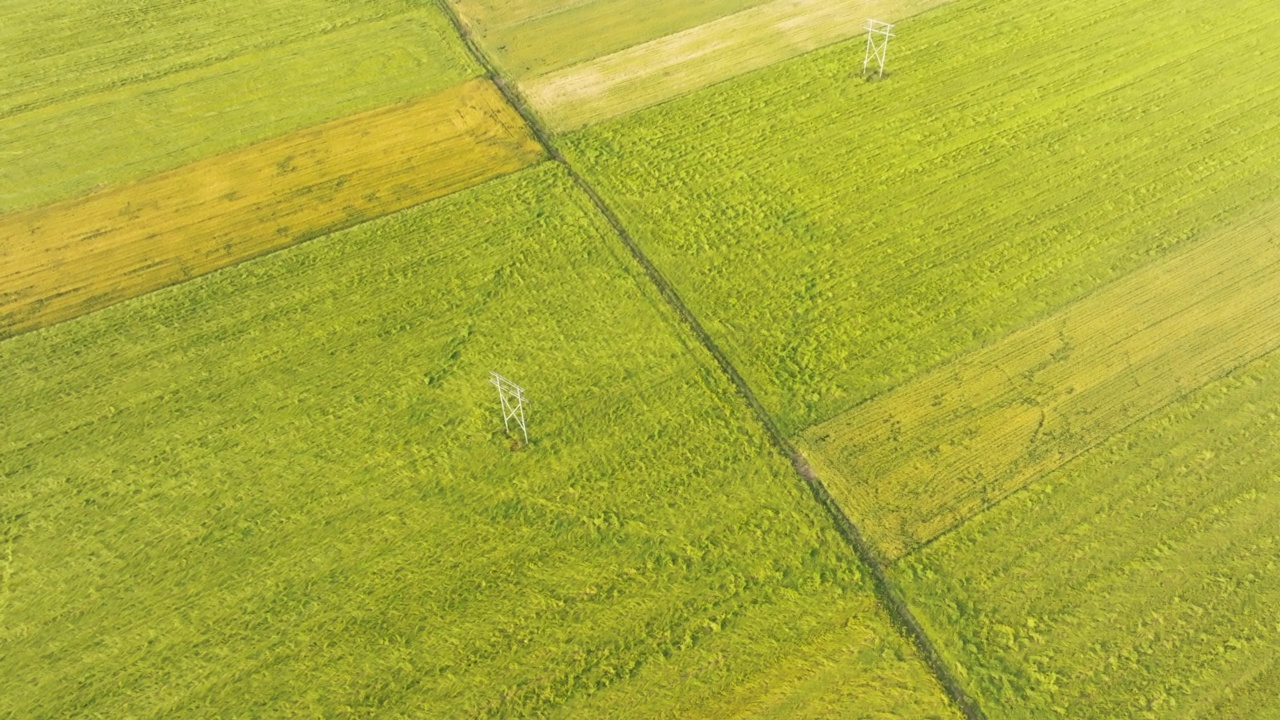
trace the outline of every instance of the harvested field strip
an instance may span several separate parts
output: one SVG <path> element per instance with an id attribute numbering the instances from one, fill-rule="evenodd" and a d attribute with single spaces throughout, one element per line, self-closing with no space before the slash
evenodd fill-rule
<path id="1" fill-rule="evenodd" d="M 115 88 L 0 119 L 0 215 L 27 209 L 135 180 L 359 112 L 417 100 L 482 74 L 437 8 L 428 8 L 382 21 L 360 25 L 190 70 Z"/>
<path id="2" fill-rule="evenodd" d="M 490 0 L 444 0 L 451 4 L 479 38 L 489 56 L 506 76 L 517 79 L 546 73 L 693 27 L 768 1 L 764 0 L 646 0 L 535 0 L 531 2 L 494 2 Z"/>
<path id="3" fill-rule="evenodd" d="M 943 652 L 967 670 L 969 687 L 980 697 L 991 718 L 1176 718 L 1212 720 L 1256 720 L 1280 717 L 1280 628 L 1275 611 L 1280 604 L 1280 454 L 1280 353 L 1272 353 L 1154 413 L 897 565 L 894 572 L 923 622 L 937 633 Z"/>
<path id="4" fill-rule="evenodd" d="M 714 21 L 520 83 L 520 90 L 554 131 L 572 130 L 655 104 L 859 34 L 868 16 L 891 21 L 924 11 L 948 0 L 776 0 Z"/>
<path id="5" fill-rule="evenodd" d="M 29 0 L 0 0 L 0 68 L 0 117 L 225 61 L 234 57 L 298 42 L 406 13 L 439 15 L 403 0 L 334 3 L 330 0 L 149 0 L 142 2 L 105 3 L 100 0 L 59 0 L 55 2 L 33 2 Z"/>
<path id="6" fill-rule="evenodd" d="M 1181 253 L 1133 273 L 1047 319 L 913 381 L 850 412 L 803 432 L 800 444 L 844 508 L 888 560 L 900 557 L 1172 400 L 1280 346 L 1280 215 L 1273 215 L 1217 235 Z"/>
<path id="7" fill-rule="evenodd" d="M 0 337 L 56 322 L 345 226 L 423 202 L 531 164 L 543 155 L 521 120 L 489 81 L 476 80 L 408 105 L 368 112 L 77 200 L 0 218 Z"/>

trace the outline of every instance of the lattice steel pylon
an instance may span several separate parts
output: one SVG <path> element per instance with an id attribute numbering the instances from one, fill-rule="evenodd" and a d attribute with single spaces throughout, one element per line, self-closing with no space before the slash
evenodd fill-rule
<path id="1" fill-rule="evenodd" d="M 527 424 L 524 409 L 525 396 L 522 388 L 496 372 L 491 372 L 491 383 L 498 389 L 503 415 L 505 430 L 510 433 L 510 421 L 515 420 L 522 431 L 525 443 L 528 444 Z"/>
<path id="2" fill-rule="evenodd" d="M 878 62 L 879 70 L 879 77 L 883 78 L 887 56 L 887 51 L 889 39 L 894 36 L 891 31 L 894 26 L 892 24 L 872 19 L 869 19 L 865 27 L 867 31 L 867 42 L 862 73 L 864 77 L 873 61 Z"/>

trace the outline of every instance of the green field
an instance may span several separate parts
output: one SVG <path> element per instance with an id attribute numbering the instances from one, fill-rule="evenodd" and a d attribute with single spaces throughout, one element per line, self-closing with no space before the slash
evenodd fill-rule
<path id="1" fill-rule="evenodd" d="M 0 718 L 110 717 L 989 718 L 1280 719 L 1280 4 L 1273 0 L 653 0 L 0 0 L 0 309 L 11 316 L 0 362 Z M 886 78 L 861 78 L 866 17 L 896 21 Z M 504 431 L 492 370 L 527 388 L 531 439 Z"/>
<path id="2" fill-rule="evenodd" d="M 642 3 L 631 0 L 449 0 L 477 35 L 482 45 L 505 75 L 518 79 L 543 74 L 708 22 L 720 17 L 764 3 L 769 0 L 646 0 Z"/>
<path id="3" fill-rule="evenodd" d="M 943 650 L 968 671 L 968 681 L 991 718 L 1188 718 L 1257 720 L 1280 717 L 1280 574 L 1280 453 L 1280 356 L 1272 354 L 1152 415 L 902 564 L 896 571 Z"/>
<path id="4" fill-rule="evenodd" d="M 523 80 L 517 86 L 552 131 L 561 132 L 577 129 L 669 100 L 861 34 L 868 15 L 892 22 L 920 13 L 948 0 L 772 0 L 689 28 Z"/>
<path id="5" fill-rule="evenodd" d="M 875 602 L 859 563 L 705 353 L 697 346 L 560 168 L 546 165 L 57 326 L 0 342 L 0 409 L 0 715 L 13 717 L 242 715 L 463 717 L 561 715 L 592 717 L 955 717 L 933 680 Z M 522 448 L 502 431 L 490 370 L 524 382 L 531 399 L 532 445 Z"/>
<path id="6" fill-rule="evenodd" d="M 0 85 L 0 214 L 49 203 L 106 185 L 116 185 L 357 112 L 417 99 L 481 74 L 438 8 L 399 0 L 336 3 L 311 0 L 222 0 L 197 3 L 151 2 L 95 13 L 88 2 L 49 4 L 0 0 L 0 64 L 7 68 Z"/>
<path id="7" fill-rule="evenodd" d="M 1231 2 L 1231 23 L 1218 22 L 1222 4 L 1200 0 L 1180 3 L 1176 12 L 1158 0 L 1096 0 L 1045 7 L 1034 0 L 959 0 L 903 22 L 889 81 L 867 83 L 851 77 L 864 57 L 860 41 L 836 46 L 564 138 L 566 151 L 613 205 L 631 231 L 722 345 L 783 428 L 790 434 L 835 415 L 965 351 L 989 343 L 1268 199 L 1280 182 L 1280 5 L 1266 0 Z"/>

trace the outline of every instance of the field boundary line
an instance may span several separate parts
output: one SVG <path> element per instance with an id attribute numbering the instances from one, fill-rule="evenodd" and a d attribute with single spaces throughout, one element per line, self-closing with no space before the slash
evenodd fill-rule
<path id="1" fill-rule="evenodd" d="M 774 445 L 791 463 L 796 472 L 870 573 L 874 593 L 895 626 L 915 647 L 947 696 L 968 720 L 986 720 L 985 714 L 959 683 L 887 574 L 879 556 L 838 504 L 805 459 L 784 436 L 737 369 L 684 302 L 676 290 L 646 254 L 600 194 L 573 166 L 554 143 L 539 117 L 499 72 L 477 43 L 470 30 L 448 0 L 437 0 L 470 52 L 515 110 L 520 114 L 552 160 L 561 165 L 609 224 L 662 296 L 714 359 L 756 416 Z"/>

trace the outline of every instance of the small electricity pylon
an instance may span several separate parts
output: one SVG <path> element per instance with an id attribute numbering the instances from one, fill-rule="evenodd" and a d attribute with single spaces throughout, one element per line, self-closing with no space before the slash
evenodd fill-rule
<path id="1" fill-rule="evenodd" d="M 873 61 L 879 62 L 879 77 L 883 78 L 884 74 L 889 39 L 894 36 L 891 32 L 893 24 L 871 19 L 869 19 L 865 27 L 867 31 L 867 42 L 862 73 L 864 77 Z"/>
<path id="2" fill-rule="evenodd" d="M 526 446 L 528 442 L 527 425 L 523 406 L 525 401 L 524 390 L 519 386 L 496 372 L 491 372 L 491 383 L 498 389 L 504 420 L 504 426 L 507 432 L 510 433 L 510 422 L 514 419 L 522 431 Z"/>

